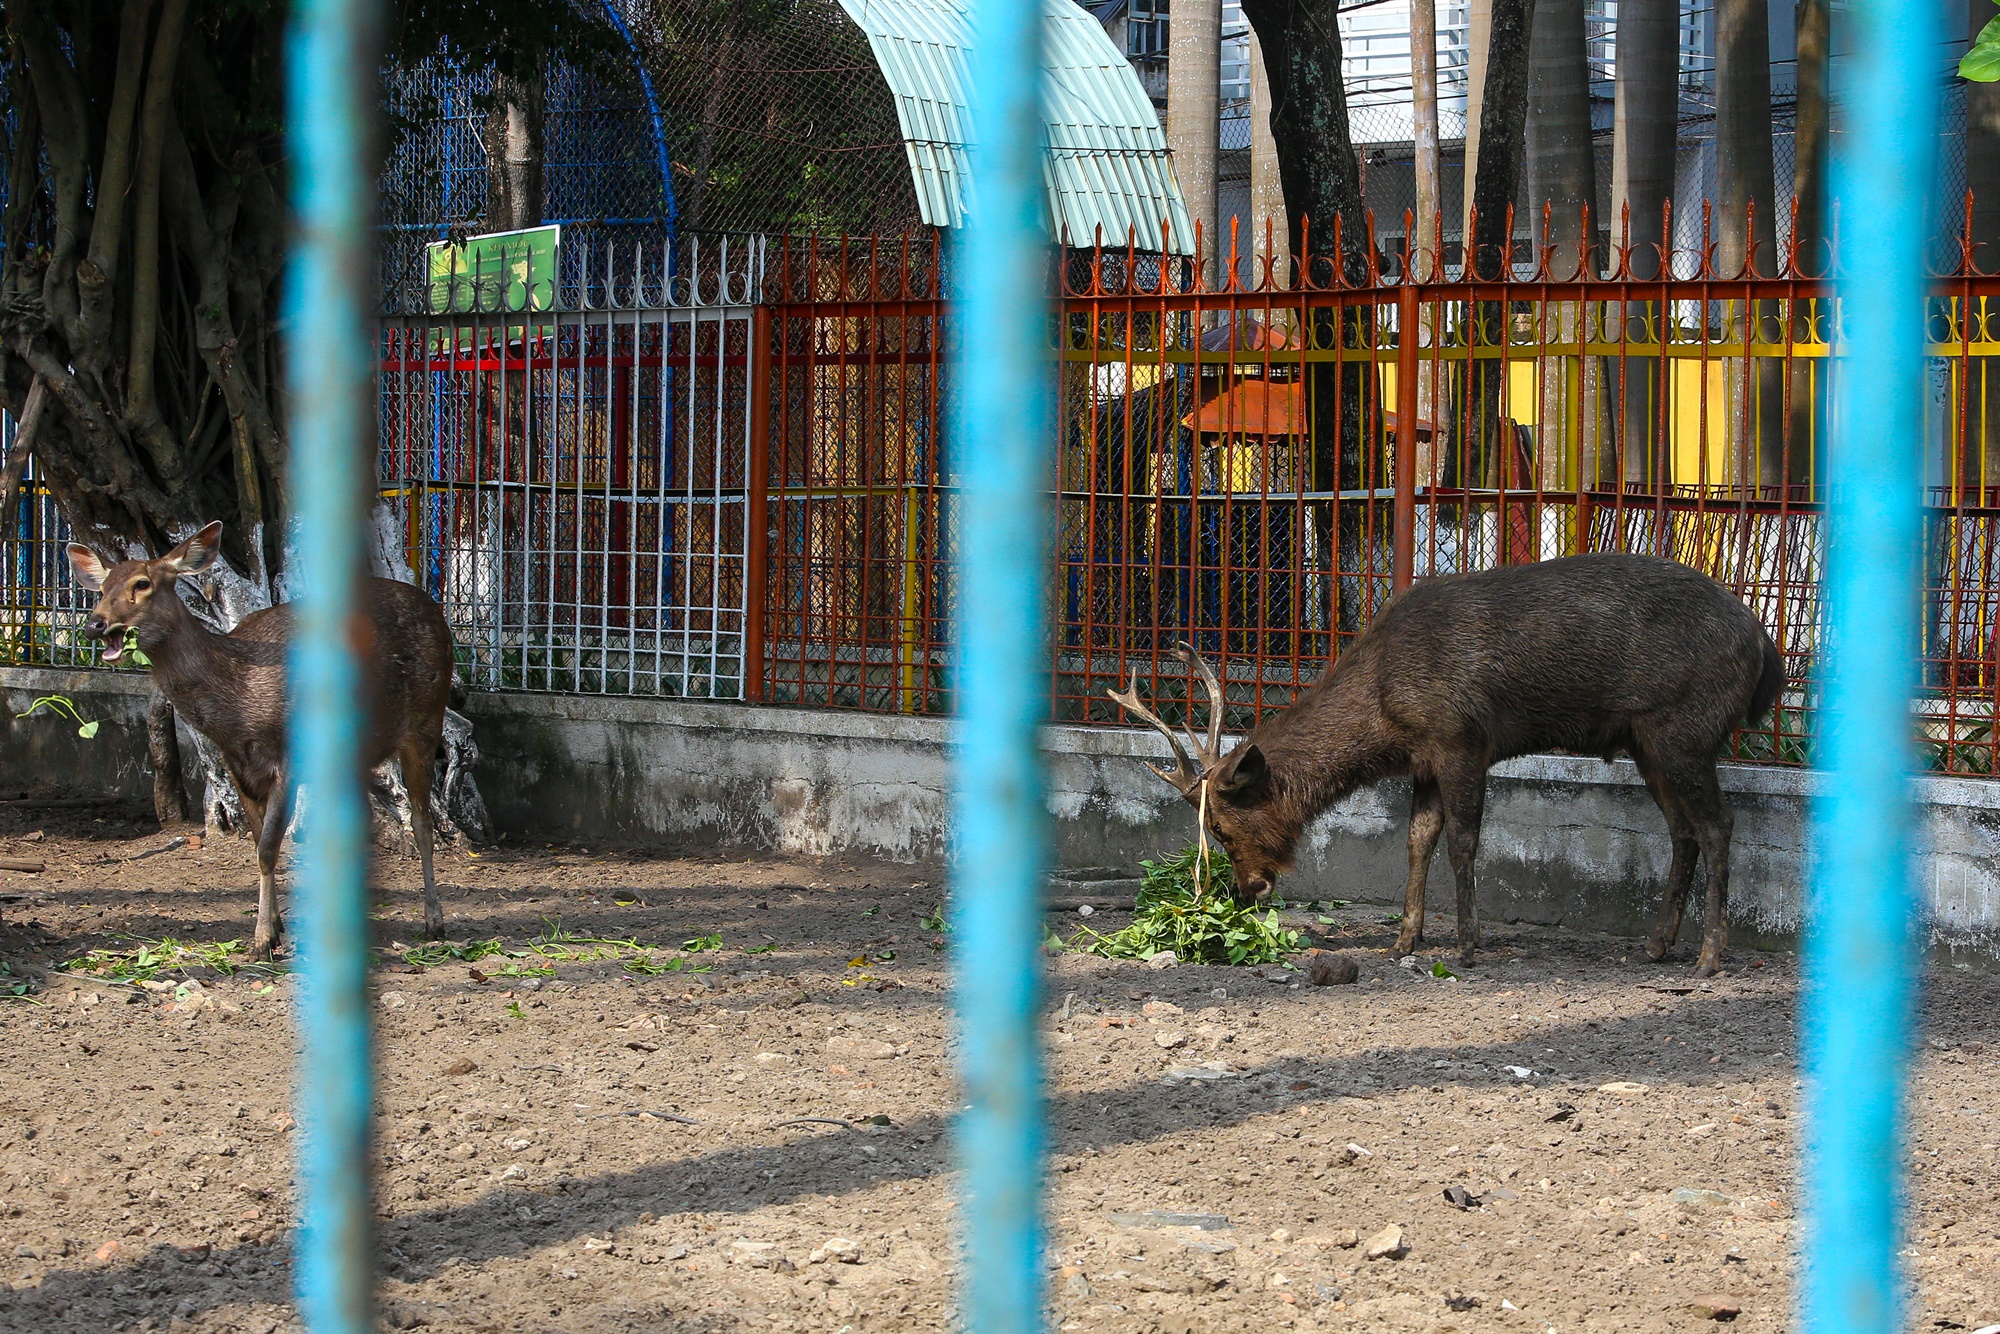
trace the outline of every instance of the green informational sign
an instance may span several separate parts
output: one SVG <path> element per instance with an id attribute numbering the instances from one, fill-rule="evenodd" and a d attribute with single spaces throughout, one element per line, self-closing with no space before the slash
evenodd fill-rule
<path id="1" fill-rule="evenodd" d="M 438 242 L 428 246 L 428 272 L 432 313 L 487 313 L 547 310 L 554 305 L 562 227 L 550 226 L 474 236 L 462 242 Z"/>

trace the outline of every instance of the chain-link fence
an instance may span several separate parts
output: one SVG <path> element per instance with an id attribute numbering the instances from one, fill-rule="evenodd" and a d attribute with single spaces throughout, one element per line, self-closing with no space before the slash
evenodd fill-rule
<path id="1" fill-rule="evenodd" d="M 680 228 L 690 231 L 816 234 L 891 234 L 918 223 L 918 209 L 897 110 L 865 36 L 834 0 L 753 3 L 742 0 L 643 0 L 633 5 L 632 28 L 655 88 L 673 161 L 673 183 Z"/>

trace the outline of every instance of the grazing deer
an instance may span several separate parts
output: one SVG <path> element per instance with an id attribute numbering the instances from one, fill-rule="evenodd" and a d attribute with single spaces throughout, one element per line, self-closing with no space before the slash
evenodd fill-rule
<path id="1" fill-rule="evenodd" d="M 1660 558 L 1602 553 L 1427 580 L 1391 600 L 1368 629 L 1292 707 L 1262 720 L 1226 757 L 1218 753 L 1225 695 L 1213 671 L 1184 644 L 1178 656 L 1200 669 L 1210 702 L 1207 736 L 1191 759 L 1172 729 L 1137 699 L 1136 680 L 1110 698 L 1166 735 L 1177 763 L 1173 772 L 1149 765 L 1195 806 L 1233 860 L 1239 902 L 1263 901 L 1286 869 L 1308 822 L 1361 784 L 1408 773 L 1413 782 L 1405 908 L 1394 954 L 1407 955 L 1422 941 L 1425 880 L 1440 831 L 1455 874 L 1459 954 L 1470 964 L 1479 938 L 1474 873 L 1489 767 L 1505 758 L 1554 749 L 1611 758 L 1628 751 L 1665 817 L 1673 842 L 1666 900 L 1647 950 L 1660 961 L 1675 941 L 1698 855 L 1706 867 L 1706 918 L 1697 973 L 1712 976 L 1722 961 L 1732 817 L 1720 794 L 1716 769 L 1720 749 L 1740 721 L 1756 725 L 1784 685 L 1783 663 L 1767 631 L 1736 596 L 1698 571 Z"/>
<path id="2" fill-rule="evenodd" d="M 288 606 L 278 605 L 248 614 L 227 636 L 211 632 L 195 618 L 174 588 L 179 578 L 208 568 L 218 553 L 222 524 L 210 523 L 157 560 L 125 560 L 109 567 L 87 547 L 71 543 L 67 552 L 78 580 L 100 593 L 83 634 L 103 643 L 102 660 L 114 663 L 124 655 L 128 630 L 147 659 L 156 683 L 181 717 L 218 747 L 247 814 L 258 852 L 259 898 L 252 956 L 269 959 L 283 930 L 276 903 L 275 864 L 286 826 L 291 795 L 286 752 L 287 715 L 286 656 L 294 618 Z M 409 584 L 372 578 L 362 584 L 366 703 L 370 725 L 363 760 L 370 769 L 393 756 L 400 760 L 424 882 L 426 929 L 436 939 L 444 927 L 433 872 L 430 793 L 454 671 L 454 647 L 442 611 L 428 595 Z"/>

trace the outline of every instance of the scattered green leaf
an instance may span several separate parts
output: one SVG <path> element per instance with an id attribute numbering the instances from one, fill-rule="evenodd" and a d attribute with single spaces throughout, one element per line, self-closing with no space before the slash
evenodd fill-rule
<path id="1" fill-rule="evenodd" d="M 1459 975 L 1449 969 L 1442 960 L 1436 960 L 1429 970 L 1431 977 L 1443 979 L 1457 979 Z"/>
<path id="2" fill-rule="evenodd" d="M 927 931 L 940 934 L 949 934 L 953 929 L 946 917 L 941 905 L 934 905 L 928 912 L 921 914 L 919 919 L 921 928 Z"/>
<path id="3" fill-rule="evenodd" d="M 1981 82 L 2000 82 L 2000 17 L 1995 17 L 1986 24 L 1977 35 L 1957 71 L 1965 79 Z"/>
<path id="4" fill-rule="evenodd" d="M 723 948 L 723 941 L 720 933 L 712 933 L 683 941 L 682 948 L 690 953 L 719 950 Z"/>
<path id="5" fill-rule="evenodd" d="M 459 944 L 448 942 L 433 942 L 413 947 L 405 951 L 402 957 L 405 964 L 422 967 L 432 967 L 452 962 L 474 962 L 492 955 L 505 953 L 498 938 Z"/>
<path id="6" fill-rule="evenodd" d="M 525 1019 L 525 1015 L 521 1008 L 519 1001 L 510 1001 L 505 1010 L 512 1016 L 517 1019 Z"/>
<path id="7" fill-rule="evenodd" d="M 44 695 L 35 699 L 27 709 L 15 716 L 23 720 L 42 710 L 68 719 L 78 725 L 78 735 L 86 740 L 92 738 L 98 733 L 100 720 L 88 720 L 82 717 L 77 706 L 73 700 L 63 695 Z"/>
<path id="8" fill-rule="evenodd" d="M 186 975 L 199 968 L 225 976 L 247 971 L 269 976 L 285 971 L 280 965 L 251 962 L 241 938 L 220 942 L 190 942 L 168 937 L 155 941 L 133 936 L 119 936 L 114 938 L 134 942 L 131 949 L 94 949 L 63 964 L 64 970 L 123 980 L 156 980 L 163 972 Z"/>

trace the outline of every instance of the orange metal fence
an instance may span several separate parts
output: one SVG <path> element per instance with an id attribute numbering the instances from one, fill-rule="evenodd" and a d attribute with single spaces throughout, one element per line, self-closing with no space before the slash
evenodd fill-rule
<path id="1" fill-rule="evenodd" d="M 1118 722 L 1104 691 L 1131 678 L 1173 718 L 1193 684 L 1170 652 L 1183 639 L 1224 663 L 1233 728 L 1289 703 L 1408 580 L 1592 550 L 1653 551 L 1704 569 L 1740 593 L 1775 634 L 1791 679 L 1773 720 L 1735 742 L 1740 757 L 1796 764 L 1811 760 L 1822 618 L 1824 443 L 1831 377 L 1868 371 L 1837 356 L 1839 307 L 1789 252 L 1769 276 L 1717 274 L 1712 244 L 1674 253 L 1631 243 L 1621 240 L 1582 267 L 1553 243 L 1479 281 L 1389 254 L 1339 272 L 1307 243 L 1293 283 L 1204 285 L 1203 264 L 1110 248 L 1075 251 L 1025 281 L 1060 287 L 1049 330 L 1054 524 L 1048 717 L 1063 722 Z M 947 422 L 945 251 L 929 233 L 902 239 L 757 243 L 689 272 L 711 280 L 519 313 L 386 317 L 382 328 L 383 494 L 408 531 L 411 569 L 446 605 L 469 680 L 488 687 L 705 696 L 918 714 L 949 713 L 956 480 Z M 2000 665 L 2000 286 L 1965 248 L 1928 294 L 1927 415 L 1906 428 L 1925 465 L 1928 524 L 1923 616 L 1926 673 L 1914 723 L 1936 770 L 2000 772 L 1994 708 Z M 0 658 L 21 662 L 73 662 L 82 607 L 59 553 L 67 534 L 46 498 L 27 488 L 0 543 Z"/>
<path id="2" fill-rule="evenodd" d="M 1378 256 L 1349 280 L 1308 251 L 1297 283 L 1205 286 L 1199 263 L 1107 248 L 1068 252 L 1050 338 L 1058 409 L 1051 484 L 1056 513 L 1049 717 L 1074 723 L 1118 720 L 1103 691 L 1133 676 L 1174 715 L 1193 683 L 1169 652 L 1183 639 L 1225 663 L 1232 727 L 1286 705 L 1409 579 L 1593 551 L 1649 551 L 1697 566 L 1736 590 L 1773 631 L 1791 680 L 1773 720 L 1735 743 L 1742 759 L 1809 761 L 1821 627 L 1823 445 L 1830 376 L 1854 371 L 1833 354 L 1838 307 L 1789 252 L 1770 276 L 1718 274 L 1714 247 L 1668 254 L 1621 239 L 1606 254 L 1558 273 L 1560 246 L 1494 266 L 1505 278 L 1408 282 L 1408 256 Z M 944 424 L 942 257 L 928 240 L 787 244 L 765 277 L 771 311 L 767 648 L 760 693 L 770 701 L 917 713 L 947 711 L 954 479 Z M 1931 558 L 1926 610 L 1928 676 L 1917 723 L 1937 769 L 1988 774 L 2000 758 L 1992 721 L 2000 612 L 2000 385 L 1986 389 L 2000 342 L 2000 283 L 1965 258 L 1929 297 L 1931 412 L 1911 445 L 1928 461 Z"/>

